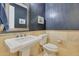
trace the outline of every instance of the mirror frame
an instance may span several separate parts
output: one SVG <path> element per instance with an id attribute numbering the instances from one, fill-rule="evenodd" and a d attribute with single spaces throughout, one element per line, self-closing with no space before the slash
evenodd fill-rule
<path id="1" fill-rule="evenodd" d="M 20 28 L 15 28 L 11 30 L 10 28 L 9 31 L 9 32 L 14 31 L 23 31 L 27 30 L 25 31 L 29 30 L 29 3 L 23 4 L 25 3 L 13 3 L 15 4 L 22 7 L 27 9 L 27 28 L 22 28 L 18 29 Z M 5 3 L 5 9 L 7 17 L 8 20 L 9 18 L 9 7 L 10 3 Z"/>

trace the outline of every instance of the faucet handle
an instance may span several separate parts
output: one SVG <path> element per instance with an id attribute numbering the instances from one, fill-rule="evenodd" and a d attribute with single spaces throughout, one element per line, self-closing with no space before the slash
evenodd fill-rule
<path id="1" fill-rule="evenodd" d="M 17 34 L 16 37 L 22 37 L 26 36 L 26 34 Z"/>
<path id="2" fill-rule="evenodd" d="M 20 37 L 20 34 L 17 34 L 16 37 Z"/>

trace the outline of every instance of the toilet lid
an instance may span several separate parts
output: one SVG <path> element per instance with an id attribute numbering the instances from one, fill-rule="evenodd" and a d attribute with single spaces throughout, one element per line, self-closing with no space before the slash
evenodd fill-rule
<path id="1" fill-rule="evenodd" d="M 44 48 L 50 51 L 58 51 L 58 47 L 56 45 L 49 43 L 42 46 L 44 47 Z"/>

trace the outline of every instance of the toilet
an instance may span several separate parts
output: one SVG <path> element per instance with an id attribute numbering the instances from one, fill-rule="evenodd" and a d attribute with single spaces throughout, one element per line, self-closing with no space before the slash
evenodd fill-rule
<path id="1" fill-rule="evenodd" d="M 43 55 L 44 56 L 55 56 L 56 55 L 58 51 L 58 47 L 54 44 L 49 43 L 47 42 L 48 36 L 47 34 L 43 34 L 38 36 L 39 38 L 40 40 L 41 38 L 40 42 L 39 42 L 43 49 L 44 50 Z"/>
<path id="2" fill-rule="evenodd" d="M 55 45 L 50 43 L 46 43 L 48 44 L 43 45 L 43 50 L 44 48 L 45 55 L 52 56 L 56 56 L 56 55 L 58 51 L 58 47 Z"/>

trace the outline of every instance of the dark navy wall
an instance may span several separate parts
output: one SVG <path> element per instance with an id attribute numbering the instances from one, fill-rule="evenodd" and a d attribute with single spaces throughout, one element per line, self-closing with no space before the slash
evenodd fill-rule
<path id="1" fill-rule="evenodd" d="M 66 4 L 62 3 L 58 3 L 60 4 L 56 3 L 52 3 L 50 4 L 46 3 L 45 6 L 45 13 L 46 25 L 46 29 L 79 29 L 79 4 L 75 4 L 69 3 L 71 4 L 65 3 Z"/>
<path id="2" fill-rule="evenodd" d="M 30 6 L 30 17 L 29 15 L 30 23 L 29 24 L 30 30 L 44 30 L 45 28 L 45 24 L 43 25 L 37 23 L 37 16 L 40 16 L 45 17 L 45 4 L 41 3 L 34 3 L 30 4 L 29 8 Z"/>

